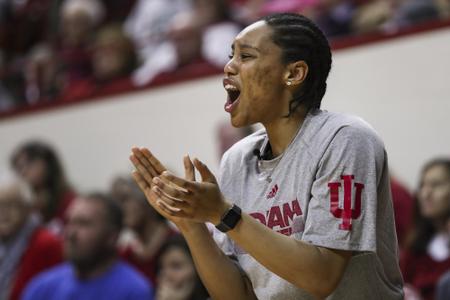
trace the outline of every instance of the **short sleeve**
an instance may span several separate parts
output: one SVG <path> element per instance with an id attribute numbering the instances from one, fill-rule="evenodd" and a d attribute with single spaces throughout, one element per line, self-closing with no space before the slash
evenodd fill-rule
<path id="1" fill-rule="evenodd" d="M 351 126 L 346 126 L 337 131 L 320 160 L 312 187 L 305 223 L 305 228 L 302 239 L 318 246 L 336 249 L 356 251 L 376 251 L 376 228 L 378 197 L 378 187 L 383 171 L 385 156 L 384 146 L 379 138 L 370 128 Z"/>

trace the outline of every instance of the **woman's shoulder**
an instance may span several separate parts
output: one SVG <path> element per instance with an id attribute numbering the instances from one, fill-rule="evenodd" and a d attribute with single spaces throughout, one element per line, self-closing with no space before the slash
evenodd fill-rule
<path id="1" fill-rule="evenodd" d="M 358 116 L 350 114 L 337 112 L 332 112 L 324 110 L 317 110 L 310 113 L 311 124 L 315 127 L 328 130 L 332 129 L 339 130 L 340 128 L 347 127 L 353 128 L 357 130 L 367 131 L 375 133 L 374 128 L 366 121 L 362 118 Z"/>
<path id="2" fill-rule="evenodd" d="M 313 144 L 321 143 L 322 144 L 329 144 L 332 140 L 339 139 L 347 139 L 361 141 L 365 140 L 374 142 L 379 145 L 384 145 L 378 134 L 372 126 L 362 118 L 354 115 L 342 113 L 325 111 L 326 110 L 318 110 L 310 113 L 306 131 L 304 135 L 304 140 Z"/>

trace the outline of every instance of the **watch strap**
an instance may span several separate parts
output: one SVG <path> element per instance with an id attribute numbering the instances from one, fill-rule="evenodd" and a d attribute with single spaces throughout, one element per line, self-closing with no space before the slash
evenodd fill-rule
<path id="1" fill-rule="evenodd" d="M 216 224 L 216 228 L 222 232 L 227 232 L 235 227 L 240 220 L 242 211 L 241 210 L 237 205 L 233 204 L 233 206 L 222 216 L 221 221 L 217 226 Z"/>

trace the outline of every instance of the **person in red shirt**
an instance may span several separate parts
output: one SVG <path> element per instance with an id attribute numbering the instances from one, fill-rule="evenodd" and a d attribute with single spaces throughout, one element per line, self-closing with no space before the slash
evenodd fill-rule
<path id="1" fill-rule="evenodd" d="M 394 210 L 395 222 L 397 237 L 400 248 L 401 250 L 405 243 L 405 239 L 411 226 L 412 221 L 414 201 L 413 197 L 406 187 L 399 181 L 396 178 L 391 176 L 390 180 L 392 197 Z"/>
<path id="2" fill-rule="evenodd" d="M 450 234 L 448 224 L 450 217 L 450 158 L 433 160 L 424 166 L 421 176 L 415 211 L 415 219 L 412 234 L 406 248 L 403 252 L 401 257 L 400 264 L 403 274 L 405 283 L 410 284 L 419 291 L 425 300 L 430 300 L 435 299 L 435 290 L 439 279 L 444 273 L 450 269 Z"/>
<path id="3" fill-rule="evenodd" d="M 34 207 L 40 214 L 46 227 L 58 235 L 62 233 L 63 226 L 65 222 L 65 214 L 67 209 L 76 196 L 76 194 L 66 179 L 62 165 L 56 152 L 51 146 L 39 141 L 29 141 L 18 147 L 13 154 L 11 160 L 12 166 L 18 175 L 30 185 L 36 198 L 34 202 Z"/>
<path id="4" fill-rule="evenodd" d="M 22 291 L 30 280 L 36 275 L 42 271 L 61 262 L 62 260 L 62 245 L 59 239 L 47 230 L 40 226 L 41 224 L 40 218 L 32 212 L 32 199 L 30 190 L 26 184 L 15 179 L 7 183 L 0 184 L 0 299 L 16 300 L 20 298 Z"/>

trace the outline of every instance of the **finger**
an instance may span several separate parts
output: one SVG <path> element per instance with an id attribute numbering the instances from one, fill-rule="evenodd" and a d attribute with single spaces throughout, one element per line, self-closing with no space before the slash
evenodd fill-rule
<path id="1" fill-rule="evenodd" d="M 185 178 L 186 180 L 195 181 L 195 169 L 193 164 L 188 154 L 187 156 L 184 156 L 183 160 L 185 172 Z"/>
<path id="2" fill-rule="evenodd" d="M 157 178 L 161 180 L 168 185 L 177 187 L 177 190 L 183 190 L 186 195 L 191 193 L 189 192 L 191 191 L 197 191 L 198 189 L 198 184 L 197 182 L 188 180 L 178 177 L 167 171 L 164 171 L 161 176 Z"/>
<path id="3" fill-rule="evenodd" d="M 138 185 L 141 190 L 141 191 L 145 193 L 150 186 L 147 183 L 142 176 L 138 171 L 133 171 L 132 174 L 132 176 L 134 180 Z"/>
<path id="4" fill-rule="evenodd" d="M 179 211 L 182 210 L 184 211 L 189 209 L 189 207 L 188 203 L 179 199 L 176 199 L 166 194 L 160 189 L 156 186 L 155 185 L 152 189 L 153 193 L 158 197 L 158 200 L 162 200 L 171 209 L 175 211 Z"/>
<path id="5" fill-rule="evenodd" d="M 158 199 L 157 201 L 156 199 L 156 205 L 158 208 L 160 210 L 165 214 L 169 216 L 177 216 L 177 212 L 178 212 L 181 210 L 171 207 L 168 205 L 162 200 Z"/>
<path id="6" fill-rule="evenodd" d="M 191 216 L 187 215 L 182 209 L 178 210 L 176 209 L 178 208 L 171 207 L 162 200 L 160 199 L 159 198 L 156 202 L 157 209 L 161 211 L 171 219 L 171 217 L 180 218 L 191 218 Z"/>
<path id="7" fill-rule="evenodd" d="M 142 164 L 133 153 L 130 157 L 131 162 L 132 162 L 136 169 L 147 183 L 150 187 L 151 186 L 154 176 L 151 175 L 147 168 L 145 168 Z"/>
<path id="8" fill-rule="evenodd" d="M 176 198 L 165 192 L 162 189 L 155 185 L 155 186 L 152 187 L 152 190 L 158 197 L 163 198 L 164 198 L 165 202 L 170 205 L 175 207 L 177 204 L 178 203 L 183 203 L 184 201 L 178 198 Z"/>
<path id="9" fill-rule="evenodd" d="M 132 150 L 132 152 L 139 161 L 148 171 L 151 175 L 153 177 L 160 175 L 161 174 L 157 172 L 154 167 L 144 154 L 142 152 L 139 148 L 135 147 L 133 147 Z"/>
<path id="10" fill-rule="evenodd" d="M 155 201 L 157 197 L 152 191 L 151 188 L 142 176 L 138 171 L 132 171 L 132 176 L 135 181 L 138 185 L 139 187 L 144 193 L 146 197 L 148 203 L 152 206 L 158 211 L 158 207 L 155 207 L 156 205 Z"/>
<path id="11" fill-rule="evenodd" d="M 217 182 L 215 177 L 213 174 L 205 164 L 196 158 L 195 158 L 193 162 L 194 166 L 196 167 L 200 174 L 202 178 L 202 181 L 205 182 L 213 183 L 217 184 Z"/>
<path id="12" fill-rule="evenodd" d="M 158 174 L 158 175 L 165 171 L 166 169 L 154 155 L 146 148 L 140 148 L 141 152 L 144 156 L 147 159 Z"/>
<path id="13" fill-rule="evenodd" d="M 170 198 L 172 198 L 176 201 L 183 201 L 187 200 L 190 193 L 187 189 L 182 188 L 178 186 L 174 186 L 174 184 L 169 180 L 165 178 L 155 177 L 153 180 L 153 184 L 154 184 L 166 195 Z"/>

